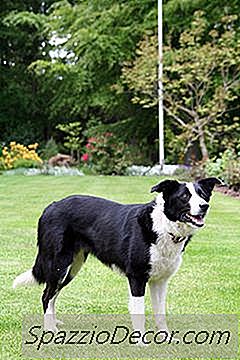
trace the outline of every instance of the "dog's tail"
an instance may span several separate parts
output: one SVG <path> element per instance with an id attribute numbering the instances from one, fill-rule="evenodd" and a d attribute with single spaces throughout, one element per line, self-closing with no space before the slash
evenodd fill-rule
<path id="1" fill-rule="evenodd" d="M 35 263 L 33 267 L 25 272 L 17 276 L 13 282 L 13 288 L 15 289 L 16 287 L 25 286 L 31 286 L 38 285 L 45 282 L 45 279 L 42 268 L 41 259 L 40 255 L 38 253 Z"/>
<path id="2" fill-rule="evenodd" d="M 20 286 L 32 286 L 38 284 L 38 283 L 33 274 L 32 269 L 30 269 L 25 272 L 17 276 L 13 282 L 13 289 Z"/>

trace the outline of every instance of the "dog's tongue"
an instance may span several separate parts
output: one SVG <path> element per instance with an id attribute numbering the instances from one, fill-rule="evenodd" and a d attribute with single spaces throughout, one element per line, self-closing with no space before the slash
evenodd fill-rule
<path id="1" fill-rule="evenodd" d="M 199 225 L 204 225 L 204 223 L 203 218 L 199 215 L 194 215 L 196 216 L 190 215 L 189 216 L 190 218 Z"/>

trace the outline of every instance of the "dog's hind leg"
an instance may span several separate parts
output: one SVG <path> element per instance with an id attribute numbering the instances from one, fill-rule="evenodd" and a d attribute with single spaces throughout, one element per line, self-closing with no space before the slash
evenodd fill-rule
<path id="1" fill-rule="evenodd" d="M 80 250 L 74 257 L 73 255 L 73 260 L 71 264 L 67 266 L 64 266 L 65 270 L 64 273 L 61 269 L 61 275 L 58 275 L 58 270 L 54 275 L 54 281 L 47 282 L 47 286 L 46 287 L 42 298 L 44 313 L 44 328 L 47 330 L 51 330 L 55 332 L 57 331 L 57 324 L 62 322 L 56 319 L 55 306 L 55 301 L 61 290 L 64 287 L 74 278 L 86 260 L 88 254 L 84 250 Z"/>
<path id="2" fill-rule="evenodd" d="M 55 301 L 58 294 L 57 285 L 56 283 L 48 283 L 43 293 L 42 300 L 44 312 L 44 329 L 46 330 L 50 330 L 54 332 L 57 332 L 56 322 L 55 307 Z"/>

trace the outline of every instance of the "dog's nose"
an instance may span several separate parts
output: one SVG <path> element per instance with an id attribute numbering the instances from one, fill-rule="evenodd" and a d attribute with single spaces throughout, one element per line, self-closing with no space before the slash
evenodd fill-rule
<path id="1" fill-rule="evenodd" d="M 202 204 L 201 203 L 200 208 L 203 212 L 206 212 L 208 210 L 209 206 L 209 204 Z"/>

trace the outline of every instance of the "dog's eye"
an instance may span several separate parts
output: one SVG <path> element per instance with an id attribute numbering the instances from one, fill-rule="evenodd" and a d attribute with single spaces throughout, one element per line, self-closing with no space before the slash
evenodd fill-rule
<path id="1" fill-rule="evenodd" d="M 182 196 L 183 200 L 187 200 L 189 196 L 187 193 L 184 193 Z"/>

